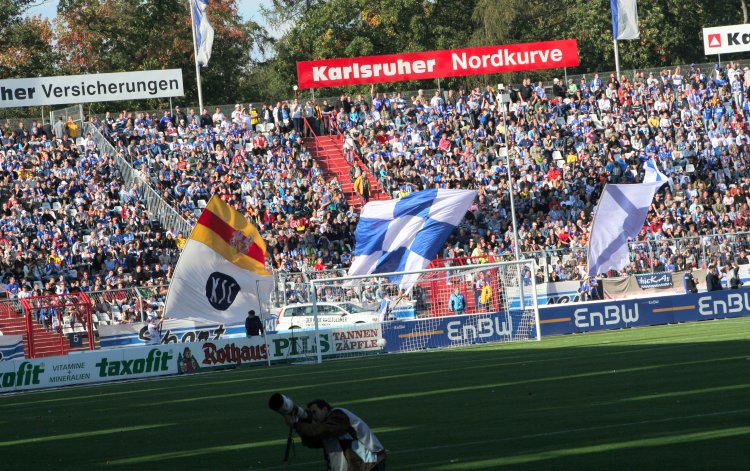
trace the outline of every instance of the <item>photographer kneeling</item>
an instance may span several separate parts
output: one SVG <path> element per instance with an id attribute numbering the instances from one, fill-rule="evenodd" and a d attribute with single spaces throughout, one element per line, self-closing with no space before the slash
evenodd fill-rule
<path id="1" fill-rule="evenodd" d="M 323 448 L 328 470 L 335 471 L 357 470 L 368 471 L 381 471 L 385 469 L 386 452 L 376 436 L 363 420 L 346 409 L 340 408 L 332 408 L 325 400 L 313 400 L 307 406 L 308 419 L 299 420 L 297 415 L 283 415 L 287 425 L 295 430 L 301 438 L 303 445 L 309 448 Z"/>

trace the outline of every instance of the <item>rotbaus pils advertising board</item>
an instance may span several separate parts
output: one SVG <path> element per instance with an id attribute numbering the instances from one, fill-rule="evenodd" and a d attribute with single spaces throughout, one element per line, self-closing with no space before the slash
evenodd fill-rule
<path id="1" fill-rule="evenodd" d="M 177 69 L 62 76 L 10 79 L 0 80 L 0 108 L 57 105 L 109 101 L 129 100 L 184 96 L 182 69 Z"/>
<path id="2" fill-rule="evenodd" d="M 315 331 L 291 331 L 281 334 L 267 335 L 265 340 L 261 337 L 212 340 L 149 346 L 87 351 L 61 356 L 32 359 L 19 358 L 0 362 L 0 394 L 9 392 L 135 379 L 202 372 L 251 364 L 265 364 L 302 358 L 311 358 L 315 356 Z M 373 324 L 321 331 L 318 338 L 322 356 L 327 358 L 345 355 L 380 352 L 383 348 L 381 341 L 382 333 L 380 325 Z"/>

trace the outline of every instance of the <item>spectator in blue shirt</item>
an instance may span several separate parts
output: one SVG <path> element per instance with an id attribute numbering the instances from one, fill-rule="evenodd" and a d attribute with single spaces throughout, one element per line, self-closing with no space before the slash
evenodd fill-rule
<path id="1" fill-rule="evenodd" d="M 460 288 L 456 287 L 450 297 L 449 302 L 449 310 L 455 314 L 464 314 L 466 305 L 465 298 L 462 292 L 461 294 Z"/>

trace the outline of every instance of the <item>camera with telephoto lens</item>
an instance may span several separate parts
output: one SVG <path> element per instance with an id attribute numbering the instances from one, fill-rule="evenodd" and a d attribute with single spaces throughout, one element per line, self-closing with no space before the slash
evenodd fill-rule
<path id="1" fill-rule="evenodd" d="M 306 409 L 298 405 L 296 405 L 292 399 L 280 393 L 275 393 L 270 397 L 268 405 L 270 409 L 282 415 L 290 415 L 296 417 L 300 420 L 305 420 L 309 417 Z"/>

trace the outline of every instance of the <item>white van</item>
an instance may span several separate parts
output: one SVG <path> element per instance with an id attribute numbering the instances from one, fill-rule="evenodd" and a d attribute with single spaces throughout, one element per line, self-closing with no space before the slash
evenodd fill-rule
<path id="1" fill-rule="evenodd" d="M 379 322 L 378 313 L 373 310 L 368 310 L 358 305 L 345 302 L 317 302 L 319 328 L 327 328 L 348 325 Z M 315 328 L 312 302 L 303 304 L 290 304 L 279 309 L 276 329 L 279 331 L 293 329 L 311 329 Z"/>

